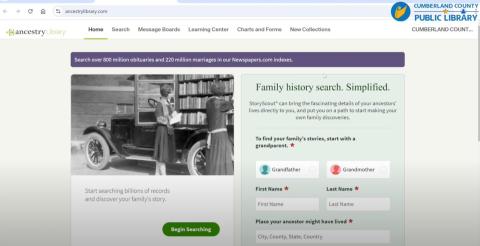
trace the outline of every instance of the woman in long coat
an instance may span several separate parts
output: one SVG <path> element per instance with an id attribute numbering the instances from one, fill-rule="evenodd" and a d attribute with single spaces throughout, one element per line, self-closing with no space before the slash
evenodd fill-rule
<path id="1" fill-rule="evenodd" d="M 157 105 L 155 113 L 156 118 L 158 124 L 156 132 L 154 150 L 154 158 L 156 161 L 156 169 L 155 174 L 166 175 L 166 163 L 170 164 L 175 163 L 176 155 L 175 145 L 174 130 L 170 122 L 173 111 L 173 108 L 168 101 L 168 96 L 171 92 L 171 88 L 165 85 L 160 88 L 161 97 Z"/>
<path id="2" fill-rule="evenodd" d="M 207 149 L 206 172 L 207 175 L 233 175 L 234 170 L 232 156 L 232 152 L 233 146 L 228 135 L 226 125 L 227 112 L 233 109 L 233 103 L 225 100 L 223 97 L 225 88 L 223 83 L 217 82 L 212 84 L 211 89 L 213 96 L 206 102 L 206 109 L 209 135 L 207 142 L 208 151 Z"/>

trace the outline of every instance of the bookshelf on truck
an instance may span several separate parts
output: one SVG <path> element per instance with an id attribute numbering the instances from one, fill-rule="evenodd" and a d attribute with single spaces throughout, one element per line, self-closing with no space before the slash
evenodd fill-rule
<path id="1" fill-rule="evenodd" d="M 224 100 L 233 101 L 234 76 L 230 75 L 208 74 L 184 74 L 180 75 L 168 74 L 140 74 L 129 76 L 133 83 L 133 103 L 134 113 L 116 113 L 111 115 L 109 124 L 103 118 L 98 120 L 97 124 L 86 127 L 82 134 L 86 136 L 85 147 L 85 155 L 87 159 L 87 165 L 91 168 L 99 170 L 107 168 L 113 156 L 127 159 L 143 161 L 152 161 L 157 124 L 155 110 L 160 99 L 160 88 L 166 84 L 172 89 L 167 101 L 179 117 L 179 122 L 174 125 L 174 130 L 177 154 L 177 162 L 173 165 L 187 165 L 190 175 L 201 175 L 205 173 L 206 151 L 208 133 L 207 126 L 206 103 L 211 96 L 210 86 L 214 83 L 223 83 L 225 88 Z M 227 113 L 227 129 L 233 144 L 233 111 Z"/>

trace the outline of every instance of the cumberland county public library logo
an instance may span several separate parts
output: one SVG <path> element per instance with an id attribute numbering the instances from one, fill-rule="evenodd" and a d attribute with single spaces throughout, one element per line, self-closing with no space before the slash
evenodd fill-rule
<path id="1" fill-rule="evenodd" d="M 411 12 L 410 6 L 404 2 L 397 2 L 392 6 L 391 13 L 393 18 L 398 21 L 403 21 L 407 20 L 410 16 Z"/>
<path id="2" fill-rule="evenodd" d="M 419 22 L 473 22 L 477 21 L 479 3 L 444 3 L 432 1 L 434 2 L 416 3 L 410 5 L 404 2 L 398 2 L 393 5 L 391 9 L 391 15 L 394 20 L 401 22 L 405 21 L 411 17 L 414 21 Z"/>

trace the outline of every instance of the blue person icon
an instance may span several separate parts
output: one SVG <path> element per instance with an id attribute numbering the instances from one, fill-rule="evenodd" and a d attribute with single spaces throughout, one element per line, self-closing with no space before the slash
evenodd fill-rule
<path id="1" fill-rule="evenodd" d="M 267 165 L 265 164 L 261 166 L 260 169 L 260 173 L 263 175 L 268 175 L 270 172 L 270 167 Z"/>

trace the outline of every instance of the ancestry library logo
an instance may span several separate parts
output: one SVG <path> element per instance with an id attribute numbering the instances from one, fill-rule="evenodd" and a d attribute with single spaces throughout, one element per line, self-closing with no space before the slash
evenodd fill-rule
<path id="1" fill-rule="evenodd" d="M 47 30 L 37 29 L 13 29 L 11 28 L 6 31 L 7 36 L 11 37 L 16 36 L 24 35 L 25 36 L 38 36 L 43 37 L 47 34 Z"/>
<path id="2" fill-rule="evenodd" d="M 44 29 L 18 29 L 10 28 L 4 32 L 9 37 L 15 37 L 19 36 L 30 37 L 36 37 L 55 36 L 65 36 L 65 35 L 67 31 L 63 29 L 48 29 L 50 30 Z"/>

